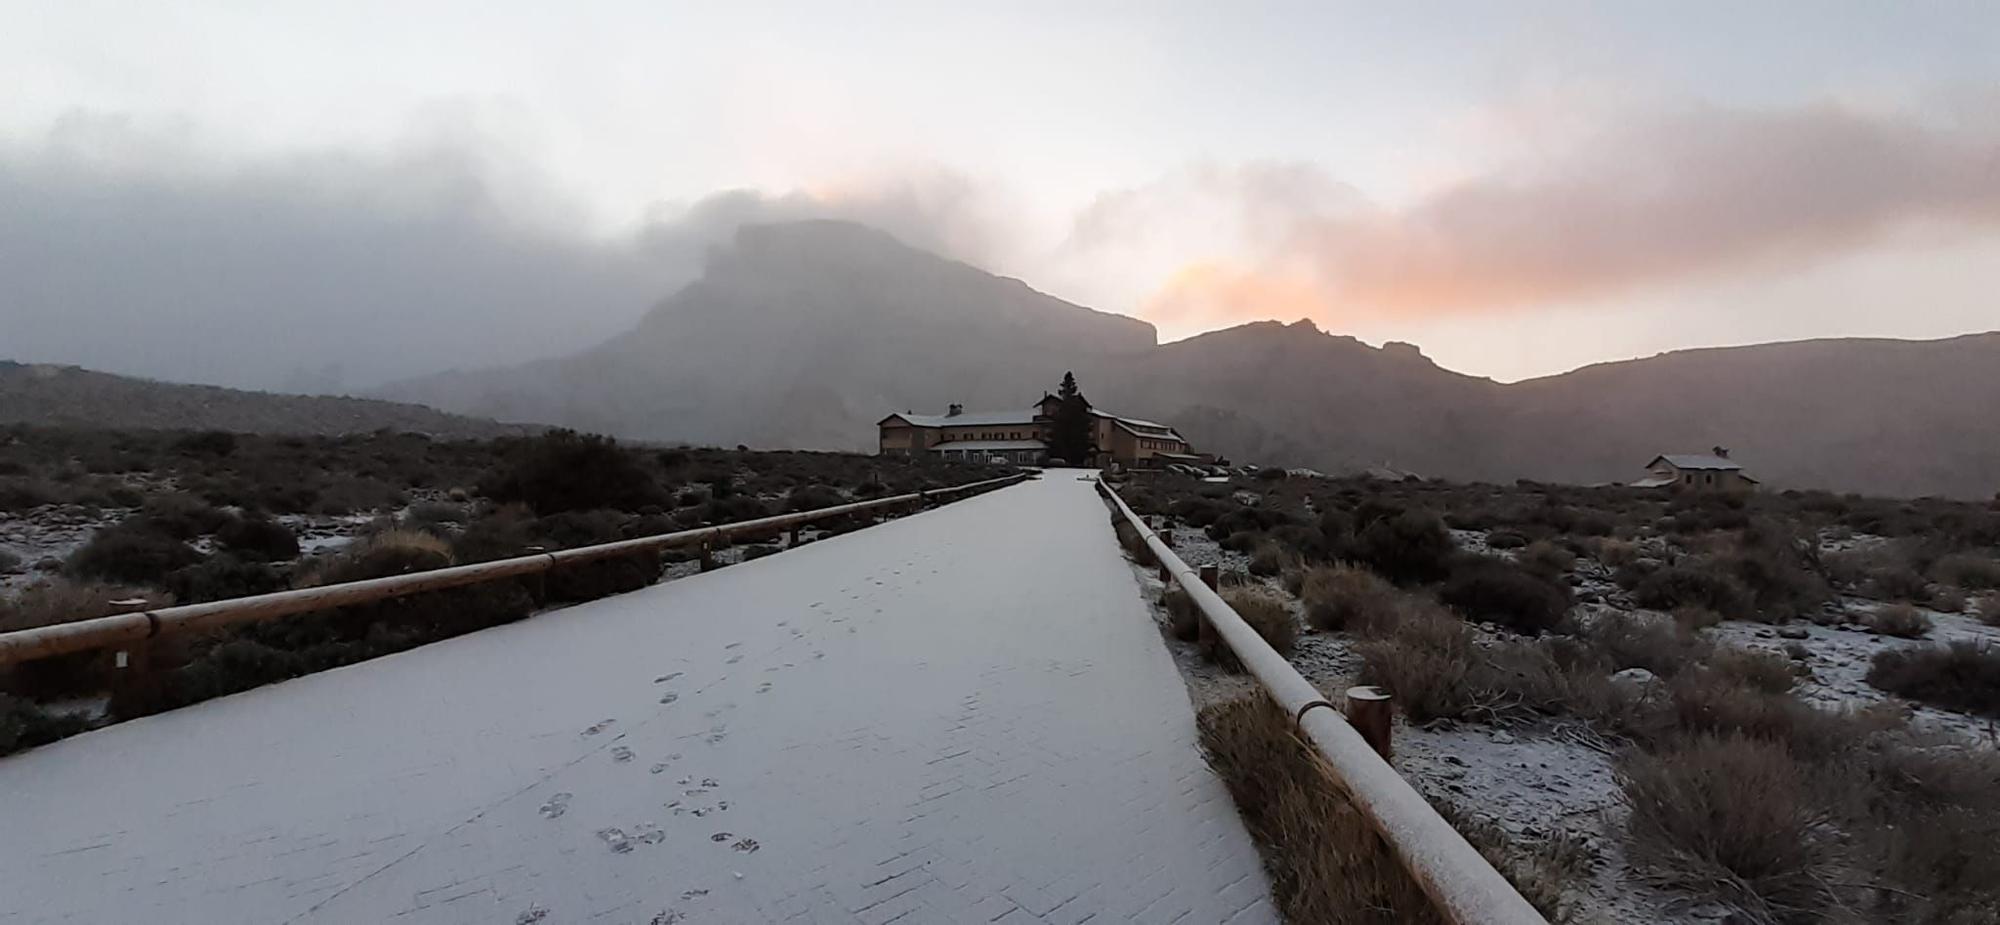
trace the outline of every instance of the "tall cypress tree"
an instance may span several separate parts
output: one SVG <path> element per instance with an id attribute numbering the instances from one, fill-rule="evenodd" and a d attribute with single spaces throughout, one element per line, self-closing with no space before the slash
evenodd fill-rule
<path id="1" fill-rule="evenodd" d="M 1073 373 L 1066 371 L 1056 394 L 1060 402 L 1052 423 L 1050 446 L 1050 455 L 1073 465 L 1086 465 L 1092 453 L 1091 424 L 1088 404 L 1081 394 Z"/>

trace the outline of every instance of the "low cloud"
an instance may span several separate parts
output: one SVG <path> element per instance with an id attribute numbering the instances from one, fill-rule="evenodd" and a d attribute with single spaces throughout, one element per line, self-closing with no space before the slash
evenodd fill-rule
<path id="1" fill-rule="evenodd" d="M 698 272 L 708 252 L 743 223 L 842 216 L 879 225 L 918 244 L 977 261 L 992 243 L 971 211 L 978 187 L 946 172 L 919 173 L 887 185 L 853 184 L 830 195 L 722 192 L 685 205 L 661 205 L 641 226 L 611 235 L 592 232 L 553 183 L 490 139 L 432 132 L 419 142 L 374 155 L 326 152 L 244 159 L 208 152 L 182 133 L 137 130 L 120 119 L 78 114 L 35 143 L 0 149 L 0 358 L 63 363 L 168 379 L 296 391 L 361 391 L 399 378 L 562 355 L 614 336 Z"/>
<path id="2" fill-rule="evenodd" d="M 1485 311 L 1599 296 L 1700 278 L 1811 264 L 1910 232 L 1946 235 L 1987 232 L 2000 225 L 2000 134 L 1993 126 L 1864 113 L 1829 105 L 1782 112 L 1688 109 L 1610 125 L 1557 157 L 1494 169 L 1443 187 L 1399 208 L 1376 207 L 1311 167 L 1279 165 L 1200 169 L 1102 198 L 1078 217 L 1071 245 L 1082 255 L 1115 251 L 1125 242 L 1152 236 L 1165 213 L 1228 211 L 1209 241 L 1184 246 L 1180 265 L 1140 309 L 1148 317 L 1197 320 L 1199 325 L 1306 314 L 1325 320 Z"/>

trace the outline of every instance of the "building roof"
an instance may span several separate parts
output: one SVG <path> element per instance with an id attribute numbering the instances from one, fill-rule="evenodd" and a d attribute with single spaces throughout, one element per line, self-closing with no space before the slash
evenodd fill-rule
<path id="1" fill-rule="evenodd" d="M 1677 479 L 1670 476 L 1659 476 L 1642 479 L 1629 483 L 1629 487 L 1638 488 L 1659 488 L 1676 484 Z"/>
<path id="2" fill-rule="evenodd" d="M 1156 436 L 1165 436 L 1180 437 L 1171 426 L 1155 422 L 1118 416 L 1099 411 L 1093 409 L 1091 413 L 1096 417 L 1109 419 L 1135 433 Z"/>
<path id="3" fill-rule="evenodd" d="M 1742 470 L 1741 465 L 1729 459 L 1709 454 L 1671 454 L 1657 457 L 1646 467 L 1651 468 L 1663 461 L 1677 469 L 1688 470 Z"/>
<path id="4" fill-rule="evenodd" d="M 893 414 L 877 423 L 886 423 L 893 418 L 899 418 L 915 427 L 1033 425 L 1037 411 L 1033 408 L 1015 411 L 966 412 L 955 415 L 923 415 L 908 413 Z"/>
<path id="5" fill-rule="evenodd" d="M 953 441 L 938 444 L 930 448 L 933 453 L 947 450 L 984 451 L 1023 450 L 1044 450 L 1047 446 L 1042 440 L 989 440 Z"/>

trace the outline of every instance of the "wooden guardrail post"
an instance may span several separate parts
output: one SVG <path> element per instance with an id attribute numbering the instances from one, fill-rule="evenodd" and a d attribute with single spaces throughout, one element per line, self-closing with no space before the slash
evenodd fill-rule
<path id="1" fill-rule="evenodd" d="M 705 539 L 700 542 L 699 549 L 699 571 L 706 572 L 714 570 L 717 564 L 714 555 L 714 545 L 711 540 Z"/>
<path id="2" fill-rule="evenodd" d="M 1346 717 L 1365 741 L 1386 761 L 1392 757 L 1391 743 L 1392 715 L 1390 694 L 1377 686 L 1354 686 L 1346 690 Z"/>
<path id="3" fill-rule="evenodd" d="M 159 680 L 154 670 L 153 657 L 154 640 L 151 636 L 127 644 L 113 652 L 109 710 L 120 717 L 140 716 L 155 711 L 159 697 Z M 144 612 L 150 602 L 142 597 L 110 601 L 114 615 Z"/>
<path id="4" fill-rule="evenodd" d="M 1206 614 L 1197 609 L 1196 613 L 1197 633 L 1197 641 L 1204 653 L 1213 654 L 1214 648 L 1221 644 L 1211 620 Z M 1214 565 L 1204 565 L 1199 568 L 1199 579 L 1211 592 L 1219 589 L 1219 567 Z"/>
<path id="5" fill-rule="evenodd" d="M 793 524 L 788 528 L 786 548 L 788 549 L 795 548 L 799 545 L 801 528 L 799 524 Z"/>

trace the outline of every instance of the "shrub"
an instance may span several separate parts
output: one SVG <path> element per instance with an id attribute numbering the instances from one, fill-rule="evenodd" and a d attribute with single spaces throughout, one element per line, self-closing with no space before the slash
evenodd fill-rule
<path id="1" fill-rule="evenodd" d="M 218 457 L 228 457 L 236 451 L 238 444 L 237 435 L 228 432 L 216 430 L 190 434 L 175 441 L 175 449 L 191 455 Z"/>
<path id="2" fill-rule="evenodd" d="M 1247 530 L 1240 530 L 1228 534 L 1219 542 L 1220 548 L 1231 551 L 1248 553 L 1255 549 L 1263 540 L 1258 533 Z"/>
<path id="3" fill-rule="evenodd" d="M 663 494 L 634 451 L 618 445 L 614 439 L 597 435 L 581 435 L 569 430 L 553 430 L 523 443 L 503 466 L 486 474 L 479 483 L 479 492 L 498 501 L 522 501 L 539 514 L 605 508 L 633 511 L 650 504 L 663 503 Z"/>
<path id="4" fill-rule="evenodd" d="M 1519 531 L 1511 528 L 1501 528 L 1490 532 L 1486 538 L 1486 543 L 1489 548 L 1502 550 L 1522 548 L 1529 545 L 1529 539 Z"/>
<path id="5" fill-rule="evenodd" d="M 1808 705 L 1792 695 L 1761 690 L 1724 671 L 1709 668 L 1684 672 L 1669 682 L 1666 710 L 1639 718 L 1637 726 L 1625 730 L 1657 745 L 1685 734 L 1742 735 L 1777 743 L 1801 757 L 1822 760 L 1852 748 L 1858 732 L 1854 719 Z"/>
<path id="6" fill-rule="evenodd" d="M 275 521 L 260 516 L 233 520 L 218 531 L 216 538 L 225 549 L 244 560 L 264 562 L 290 560 L 299 556 L 300 548 L 296 538 L 290 529 Z"/>
<path id="7" fill-rule="evenodd" d="M 471 521 L 450 543 L 452 559 L 460 563 L 474 563 L 514 557 L 525 554 L 534 542 L 531 533 L 534 522 L 532 515 L 525 506 L 516 504 L 498 508 Z"/>
<path id="8" fill-rule="evenodd" d="M 71 555 L 67 567 L 71 574 L 85 579 L 138 584 L 159 584 L 171 572 L 200 561 L 200 554 L 180 540 L 152 528 L 144 523 L 129 520 L 118 525 L 98 530 L 86 544 Z"/>
<path id="9" fill-rule="evenodd" d="M 1530 572 L 1551 580 L 1556 579 L 1568 572 L 1574 567 L 1577 556 L 1568 549 L 1547 540 L 1539 540 L 1528 545 L 1516 558 L 1517 563 Z"/>
<path id="10" fill-rule="evenodd" d="M 1297 623 L 1285 601 L 1278 593 L 1255 585 L 1224 589 L 1221 593 L 1223 600 L 1273 648 L 1281 654 L 1290 654 L 1296 646 Z M 1218 651 L 1218 660 L 1223 662 L 1222 653 Z M 1219 649 L 1227 648 L 1218 642 Z"/>
<path id="11" fill-rule="evenodd" d="M 89 725 L 83 718 L 69 713 L 51 711 L 20 697 L 0 692 L 0 757 L 54 741 L 82 731 Z"/>
<path id="12" fill-rule="evenodd" d="M 1300 594 L 1304 603 L 1308 622 L 1316 628 L 1327 631 L 1354 629 L 1365 633 L 1376 627 L 1391 625 L 1401 604 L 1401 592 L 1370 571 L 1348 564 L 1312 567 L 1304 571 Z"/>
<path id="13" fill-rule="evenodd" d="M 1286 470 L 1279 468 L 1272 467 L 1258 470 L 1255 474 L 1255 478 L 1262 481 L 1275 481 L 1284 480 L 1287 476 Z"/>
<path id="14" fill-rule="evenodd" d="M 299 587 L 309 587 L 377 578 L 442 568 L 453 564 L 450 546 L 443 540 L 430 534 L 405 530 L 392 530 L 359 540 L 334 556 L 312 563 L 295 577 L 294 584 Z"/>
<path id="15" fill-rule="evenodd" d="M 1529 635 L 1535 635 L 1555 627 L 1567 613 L 1571 602 L 1569 588 L 1545 580 L 1503 560 L 1480 556 L 1467 556 L 1457 562 L 1439 593 L 1439 599 L 1469 619 L 1496 623 Z"/>
<path id="16" fill-rule="evenodd" d="M 1208 763 L 1227 788 L 1262 855 L 1271 883 L 1271 898 L 1286 921 L 1356 925 L 1432 925 L 1441 921 L 1429 900 L 1401 866 L 1368 819 L 1351 804 L 1323 759 L 1301 739 L 1290 716 L 1262 693 L 1205 707 L 1196 715 L 1200 741 Z"/>
<path id="17" fill-rule="evenodd" d="M 2000 719 L 2000 653 L 1983 644 L 1962 640 L 1939 646 L 1915 646 L 1879 652 L 1873 659 L 1867 677 L 1868 682 L 1881 690 L 1950 710 Z"/>
<path id="18" fill-rule="evenodd" d="M 1797 676 L 1788 657 L 1773 652 L 1730 646 L 1718 647 L 1708 659 L 1707 665 L 1722 676 L 1757 691 L 1770 694 L 1788 693 L 1796 684 Z"/>
<path id="19" fill-rule="evenodd" d="M 1447 562 L 1456 551 L 1456 546 L 1437 514 L 1413 510 L 1376 519 L 1363 528 L 1355 540 L 1356 557 L 1393 582 L 1404 585 L 1432 582 L 1444 578 L 1448 571 Z"/>
<path id="20" fill-rule="evenodd" d="M 1723 616 L 1710 608 L 1694 605 L 1684 605 L 1673 609 L 1672 615 L 1676 623 L 1685 632 L 1691 633 L 1718 625 L 1723 621 Z"/>
<path id="21" fill-rule="evenodd" d="M 1274 541 L 1264 540 L 1257 545 L 1247 566 L 1250 574 L 1262 577 L 1276 576 L 1283 567 L 1286 557 L 1284 549 Z"/>
<path id="22" fill-rule="evenodd" d="M 1660 610 L 1672 610 L 1686 605 L 1709 609 L 1730 618 L 1744 619 L 1754 613 L 1754 606 L 1749 592 L 1731 576 L 1704 569 L 1681 566 L 1664 566 L 1641 578 L 1633 589 L 1634 600 L 1641 607 Z"/>
<path id="23" fill-rule="evenodd" d="M 1628 541 L 1604 538 L 1596 540 L 1592 545 L 1593 554 L 1598 561 L 1609 568 L 1618 569 L 1629 565 L 1639 557 L 1637 545 Z"/>
<path id="24" fill-rule="evenodd" d="M 845 503 L 845 499 L 834 489 L 822 486 L 810 485 L 790 489 L 786 499 L 786 510 L 793 512 L 814 510 L 837 506 Z"/>
<path id="25" fill-rule="evenodd" d="M 1697 638 L 1685 633 L 1675 622 L 1621 613 L 1606 614 L 1592 623 L 1585 634 L 1591 647 L 1606 659 L 1611 670 L 1643 668 L 1662 678 L 1672 677 L 1707 654 L 1709 648 Z"/>
<path id="26" fill-rule="evenodd" d="M 1966 552 L 1949 554 L 1941 557 L 1931 567 L 1931 576 L 1937 581 L 1967 590 L 2000 590 L 2000 559 L 1991 556 Z"/>
<path id="27" fill-rule="evenodd" d="M 1989 594 L 1979 599 L 1975 607 L 1976 614 L 1981 621 L 1990 626 L 2000 626 L 2000 594 Z"/>
<path id="28" fill-rule="evenodd" d="M 0 548 L 0 575 L 9 574 L 20 570 L 23 564 L 21 557 L 10 549 Z"/>
<path id="29" fill-rule="evenodd" d="M 198 564 L 179 569 L 167 576 L 165 586 L 179 603 L 197 603 L 263 594 L 283 590 L 285 582 L 276 570 L 261 561 L 245 561 L 227 553 L 210 557 Z"/>
<path id="30" fill-rule="evenodd" d="M 467 524 L 469 520 L 465 505 L 441 502 L 425 502 L 409 506 L 402 516 L 402 522 L 405 527 L 449 537 L 451 527 Z"/>
<path id="31" fill-rule="evenodd" d="M 1794 757 L 1777 745 L 1740 736 L 1697 736 L 1657 752 L 1629 751 L 1618 766 L 1619 779 L 1631 808 L 1629 826 L 1635 847 L 1657 877 L 1671 885 L 1735 906 L 1753 921 L 1817 921 L 1839 903 L 1829 883 L 1837 879 L 1836 853 L 1820 810 L 1809 796 L 1806 774 Z"/>
<path id="32" fill-rule="evenodd" d="M 1473 628 L 1437 607 L 1409 605 L 1390 634 L 1366 639 L 1358 647 L 1364 659 L 1358 683 L 1379 685 L 1390 691 L 1407 717 L 1417 724 L 1439 719 L 1483 721 L 1514 721 L 1567 710 L 1582 713 L 1604 709 L 1609 685 L 1601 676 L 1567 672 L 1548 648 L 1538 643 L 1508 642 L 1481 645 Z"/>
<path id="33" fill-rule="evenodd" d="M 1877 607 L 1863 616 L 1863 623 L 1870 631 L 1878 634 L 1912 639 L 1926 637 L 1933 627 L 1933 621 L 1926 613 L 1909 604 L 1892 604 Z"/>
<path id="34" fill-rule="evenodd" d="M 156 532 L 183 540 L 219 531 L 233 519 L 228 513 L 191 494 L 175 493 L 155 496 L 146 499 L 135 519 Z"/>
<path id="35" fill-rule="evenodd" d="M 724 524 L 769 517 L 772 513 L 765 503 L 754 497 L 741 494 L 714 496 L 703 505 L 701 516 L 704 522 L 714 524 Z"/>
<path id="36" fill-rule="evenodd" d="M 1736 548 L 1719 556 L 1712 565 L 1728 574 L 1750 593 L 1753 607 L 1767 620 L 1783 622 L 1804 614 L 1829 599 L 1830 591 L 1807 554 L 1810 544 L 1803 541 L 1788 527 L 1767 519 L 1758 519 L 1743 531 Z"/>

